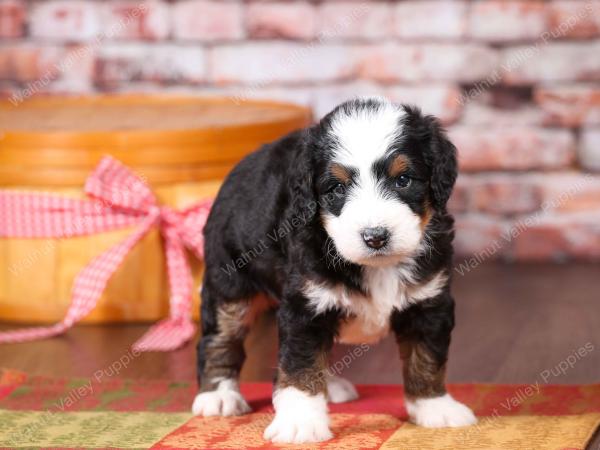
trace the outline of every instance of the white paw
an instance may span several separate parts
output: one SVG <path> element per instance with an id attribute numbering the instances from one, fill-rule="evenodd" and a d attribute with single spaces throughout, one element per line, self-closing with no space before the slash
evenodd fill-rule
<path id="1" fill-rule="evenodd" d="M 355 388 L 351 382 L 343 378 L 335 376 L 331 376 L 327 378 L 327 384 L 328 400 L 333 403 L 342 403 L 355 400 L 359 397 Z"/>
<path id="2" fill-rule="evenodd" d="M 276 414 L 276 417 L 266 429 L 264 433 L 264 438 L 273 442 L 280 443 L 300 443 L 319 442 L 331 439 L 333 435 L 330 430 L 327 421 L 314 420 L 310 418 L 305 418 L 297 416 L 293 418 L 289 417 L 284 417 Z"/>
<path id="3" fill-rule="evenodd" d="M 476 424 L 477 420 L 473 413 L 468 407 L 452 398 L 448 393 L 442 396 L 431 398 L 424 398 L 413 400 L 406 400 L 406 407 L 411 421 L 417 425 L 430 428 L 451 427 L 458 427 Z"/>
<path id="4" fill-rule="evenodd" d="M 232 416 L 241 415 L 250 412 L 251 409 L 237 388 L 237 383 L 232 380 L 222 380 L 219 384 L 216 390 L 198 394 L 195 399 L 192 406 L 192 411 L 194 415 L 209 416 Z"/>
<path id="5" fill-rule="evenodd" d="M 275 417 L 264 433 L 264 439 L 279 443 L 300 443 L 319 442 L 331 439 L 333 435 L 329 428 L 329 420 L 326 401 L 323 394 L 311 395 L 292 387 L 287 387 L 275 393 L 273 401 L 276 412 Z"/>

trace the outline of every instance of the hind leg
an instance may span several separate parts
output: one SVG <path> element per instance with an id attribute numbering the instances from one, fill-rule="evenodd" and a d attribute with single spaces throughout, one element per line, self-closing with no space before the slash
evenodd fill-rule
<path id="1" fill-rule="evenodd" d="M 241 369 L 245 359 L 244 340 L 248 332 L 250 323 L 256 313 L 256 303 L 251 300 L 242 300 L 228 301 L 221 299 L 215 291 L 205 285 L 202 292 L 202 324 L 203 336 L 198 345 L 198 380 L 200 391 L 193 403 L 192 410 L 195 415 L 210 416 L 225 416 L 240 415 L 250 411 L 250 407 L 240 393 L 238 382 Z"/>
<path id="2" fill-rule="evenodd" d="M 334 375 L 328 374 L 326 379 L 327 387 L 327 398 L 330 403 L 342 403 L 352 401 L 358 399 L 359 396 L 353 384 L 347 379 Z"/>

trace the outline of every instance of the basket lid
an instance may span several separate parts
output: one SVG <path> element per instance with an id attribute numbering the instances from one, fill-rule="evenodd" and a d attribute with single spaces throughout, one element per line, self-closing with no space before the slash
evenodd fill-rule
<path id="1" fill-rule="evenodd" d="M 170 180 L 214 178 L 217 170 L 219 176 L 245 155 L 259 146 L 295 129 L 306 126 L 310 122 L 311 112 L 303 107 L 283 103 L 260 101 L 237 102 L 228 98 L 171 97 L 136 95 L 90 97 L 36 98 L 15 106 L 8 101 L 0 103 L 0 184 L 14 184 L 18 181 L 40 177 L 34 184 L 51 183 L 77 184 L 96 165 L 103 155 L 111 154 L 128 166 L 147 169 L 155 179 L 166 182 Z"/>

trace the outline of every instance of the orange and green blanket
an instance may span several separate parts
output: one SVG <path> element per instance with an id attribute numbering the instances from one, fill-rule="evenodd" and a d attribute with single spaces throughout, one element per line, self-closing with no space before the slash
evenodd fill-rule
<path id="1" fill-rule="evenodd" d="M 407 422 L 400 386 L 359 386 L 360 400 L 331 407 L 332 426 L 336 439 L 316 445 L 294 446 L 276 446 L 262 440 L 262 433 L 272 417 L 271 385 L 264 383 L 242 384 L 242 391 L 253 407 L 253 414 L 232 418 L 194 418 L 189 411 L 196 388 L 193 383 L 164 381 L 143 381 L 112 378 L 97 382 L 84 379 L 58 379 L 40 376 L 29 376 L 17 371 L 0 370 L 0 448 L 88 449 L 244 449 L 296 448 L 313 449 L 508 449 L 583 449 L 600 423 L 600 384 L 580 386 L 522 385 L 454 385 L 449 388 L 453 395 L 473 408 L 481 421 L 474 427 L 432 430 L 417 427 Z"/>

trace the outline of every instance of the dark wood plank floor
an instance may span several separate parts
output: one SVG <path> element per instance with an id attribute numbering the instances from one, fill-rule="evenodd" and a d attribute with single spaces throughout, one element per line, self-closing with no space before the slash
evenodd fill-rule
<path id="1" fill-rule="evenodd" d="M 457 324 L 453 337 L 448 377 L 450 382 L 523 383 L 587 383 L 600 382 L 600 265 L 513 265 L 488 264 L 480 266 L 464 276 L 455 272 L 454 291 L 457 304 Z M 24 370 L 30 373 L 57 376 L 92 377 L 96 371 L 107 369 L 129 352 L 128 348 L 146 329 L 147 325 L 78 326 L 65 336 L 40 342 L 0 346 L 0 366 Z M 338 346 L 332 356 L 332 362 L 343 368 L 342 375 L 358 383 L 401 383 L 399 360 L 393 339 L 389 337 L 379 344 L 371 346 L 357 358 L 354 347 Z M 176 380 L 195 380 L 195 360 L 194 343 L 174 352 L 141 354 L 121 370 L 119 376 L 131 378 L 166 378 Z M 277 338 L 272 314 L 264 316 L 253 330 L 247 342 L 248 359 L 242 374 L 243 380 L 271 380 L 274 370 Z M 576 356 L 580 348 L 589 349 L 584 357 Z M 5 324 L 0 329 L 13 328 Z"/>
<path id="2" fill-rule="evenodd" d="M 449 381 L 455 382 L 530 383 L 540 379 L 543 374 L 553 370 L 582 347 L 595 348 L 563 373 L 548 379 L 550 383 L 583 383 L 600 382 L 600 265 L 485 265 L 463 276 L 455 273 L 454 290 L 457 306 L 457 324 L 453 337 L 449 367 Z M 78 326 L 62 337 L 31 343 L 0 346 L 0 365 L 24 370 L 30 373 L 58 376 L 92 376 L 95 371 L 109 366 L 128 352 L 129 345 L 146 330 L 147 325 Z M 358 358 L 353 356 L 353 347 L 340 346 L 335 349 L 331 362 L 352 360 L 344 371 L 346 377 L 360 383 L 400 383 L 400 367 L 392 336 L 371 347 Z M 195 377 L 195 361 L 194 344 L 170 353 L 152 353 L 140 355 L 122 372 L 122 376 L 134 378 L 164 378 L 192 381 Z M 272 315 L 266 315 L 254 328 L 247 342 L 248 360 L 243 372 L 243 380 L 270 380 L 274 369 L 277 338 Z M 0 329 L 11 329 L 14 325 L 2 324 Z"/>

